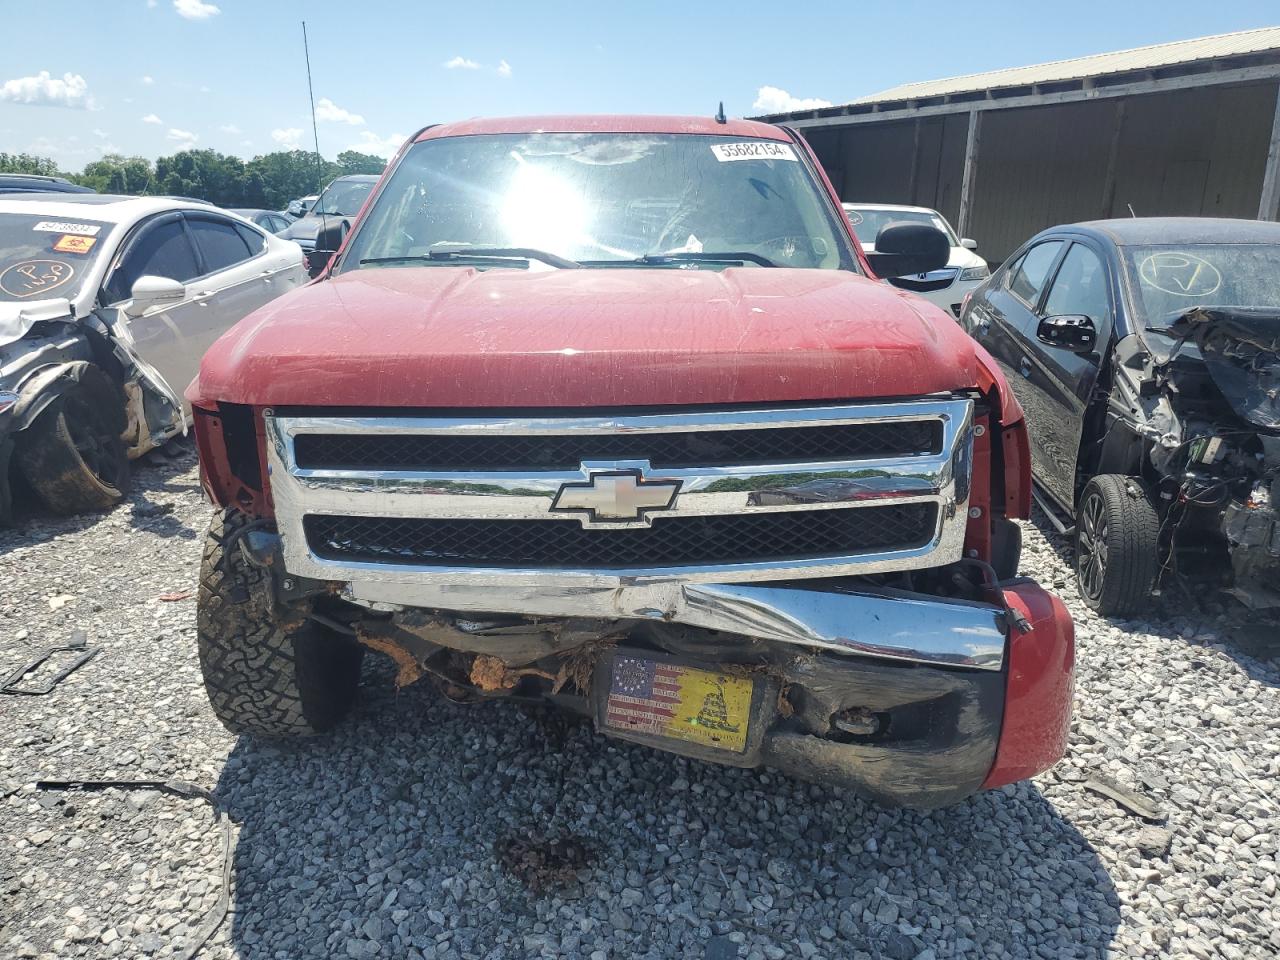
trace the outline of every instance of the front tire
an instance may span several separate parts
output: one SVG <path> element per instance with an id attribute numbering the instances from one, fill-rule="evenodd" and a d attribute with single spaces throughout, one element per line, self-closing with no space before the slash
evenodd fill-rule
<path id="1" fill-rule="evenodd" d="M 1075 543 L 1075 563 L 1077 584 L 1081 597 L 1090 608 L 1105 616 L 1128 616 L 1137 612 L 1147 603 L 1159 566 L 1159 519 L 1144 486 L 1138 480 L 1117 475 L 1102 475 L 1093 478 L 1084 488 L 1077 511 Z"/>
<path id="2" fill-rule="evenodd" d="M 101 371 L 90 367 L 78 383 L 50 403 L 22 433 L 16 451 L 17 464 L 31 488 L 50 511 L 65 515 L 109 509 L 122 499 L 128 488 L 130 473 L 126 446 L 121 436 L 124 419 L 123 398 L 115 384 Z"/>
<path id="3" fill-rule="evenodd" d="M 237 510 L 226 510 L 214 516 L 208 532 L 202 562 L 197 605 L 197 644 L 206 691 L 215 714 L 231 733 L 283 738 L 314 735 L 331 729 L 348 714 L 355 697 L 364 649 L 355 642 L 325 629 L 300 614 L 296 621 L 282 622 L 277 619 L 270 598 L 269 573 L 246 562 L 236 542 L 250 520 Z"/>

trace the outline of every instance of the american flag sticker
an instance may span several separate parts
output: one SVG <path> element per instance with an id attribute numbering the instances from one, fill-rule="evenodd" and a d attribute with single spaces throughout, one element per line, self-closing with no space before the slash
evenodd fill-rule
<path id="1" fill-rule="evenodd" d="M 605 714 L 605 726 L 635 733 L 674 738 L 698 744 L 741 752 L 745 749 L 752 694 L 752 682 L 746 679 L 630 655 L 618 655 L 614 658 Z"/>

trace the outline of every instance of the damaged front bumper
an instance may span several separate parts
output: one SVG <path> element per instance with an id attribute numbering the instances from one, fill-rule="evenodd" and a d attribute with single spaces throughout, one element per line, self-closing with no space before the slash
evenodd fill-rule
<path id="1" fill-rule="evenodd" d="M 334 592 L 367 611 L 355 627 L 361 642 L 396 659 L 401 684 L 432 675 L 457 699 L 491 696 L 545 699 L 592 718 L 599 732 L 699 759 L 746 768 L 767 767 L 858 793 L 886 805 L 931 808 L 956 802 L 978 790 L 1020 780 L 1052 766 L 1064 752 L 1071 707 L 1074 648 L 1072 620 L 1060 601 L 1028 580 L 994 587 L 989 603 L 972 603 L 896 591 L 834 587 L 820 583 L 757 584 L 665 583 L 550 592 L 531 585 L 499 592 L 480 584 L 409 585 L 375 581 L 321 584 L 282 574 L 281 559 L 258 555 L 295 593 Z M 614 665 L 619 657 L 657 659 L 708 674 L 749 679 L 752 688 L 748 735 L 741 749 L 724 749 L 667 735 L 666 731 L 620 729 L 607 721 Z"/>

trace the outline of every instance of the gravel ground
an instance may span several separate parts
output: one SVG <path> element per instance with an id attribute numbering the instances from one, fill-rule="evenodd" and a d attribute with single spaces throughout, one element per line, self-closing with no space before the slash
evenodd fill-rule
<path id="1" fill-rule="evenodd" d="M 234 826 L 232 911 L 200 955 L 219 958 L 538 957 L 875 958 L 1169 956 L 1271 957 L 1280 952 L 1276 846 L 1280 831 L 1280 699 L 1275 624 L 1208 600 L 1154 601 L 1149 620 L 1111 623 L 1088 614 L 1076 597 L 1057 541 L 1029 525 L 1023 570 L 1061 592 L 1078 621 L 1077 711 L 1070 755 L 1053 773 L 929 814 L 883 810 L 850 796 L 764 774 L 708 766 L 602 738 L 585 726 L 499 704 L 459 708 L 417 687 L 395 694 L 387 667 L 370 656 L 357 715 L 334 735 L 287 749 L 230 737 L 212 718 L 201 685 L 193 643 L 196 564 L 209 508 L 201 501 L 191 455 L 143 468 L 131 501 L 105 516 L 65 519 L 34 516 L 0 535 L 0 673 L 80 629 L 102 653 L 44 697 L 0 696 L 0 955 L 7 957 L 179 957 L 218 900 L 223 849 L 213 806 L 149 789 L 52 793 L 34 788 L 39 779 L 183 779 L 205 785 Z M 1096 776 L 1128 786 L 1158 808 L 1163 821 L 1150 823 L 1084 786 Z"/>

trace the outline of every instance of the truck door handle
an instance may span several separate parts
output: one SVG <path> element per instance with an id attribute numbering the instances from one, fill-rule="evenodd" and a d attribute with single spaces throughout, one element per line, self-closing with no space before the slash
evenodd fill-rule
<path id="1" fill-rule="evenodd" d="M 1029 357 L 1023 356 L 1020 362 L 1019 371 L 1024 378 L 1030 378 L 1032 373 L 1032 366 Z"/>
<path id="2" fill-rule="evenodd" d="M 193 297 L 193 302 L 203 306 L 203 305 L 207 305 L 206 302 L 215 295 L 216 291 L 212 290 L 205 290 L 203 291 L 198 291 Z"/>

